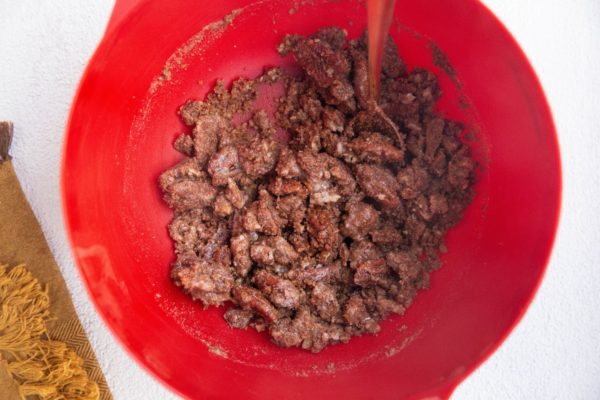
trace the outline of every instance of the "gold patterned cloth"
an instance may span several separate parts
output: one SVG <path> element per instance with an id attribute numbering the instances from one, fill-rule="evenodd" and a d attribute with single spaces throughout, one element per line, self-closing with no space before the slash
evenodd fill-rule
<path id="1" fill-rule="evenodd" d="M 64 281 L 39 225 L 23 193 L 14 171 L 8 152 L 12 135 L 12 124 L 0 121 L 0 400 L 34 399 L 51 400 L 92 399 L 111 400 L 112 397 L 93 351 L 77 316 Z"/>

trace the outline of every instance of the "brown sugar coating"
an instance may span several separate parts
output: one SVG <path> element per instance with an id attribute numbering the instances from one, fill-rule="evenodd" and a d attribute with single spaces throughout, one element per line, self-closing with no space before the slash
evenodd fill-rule
<path id="1" fill-rule="evenodd" d="M 386 46 L 379 105 L 368 99 L 365 38 L 348 41 L 344 30 L 330 26 L 308 37 L 287 35 L 278 49 L 282 55 L 292 55 L 304 73 L 292 76 L 273 68 L 257 79 L 238 79 L 228 91 L 220 81 L 204 101 L 189 100 L 180 108 L 180 116 L 192 131 L 177 138 L 174 146 L 187 158 L 161 175 L 159 181 L 165 200 L 175 213 L 169 229 L 177 257 L 172 269 L 172 280 L 193 298 L 205 306 L 230 304 L 224 316 L 232 328 L 266 330 L 275 344 L 285 347 L 297 346 L 317 353 L 330 344 L 349 341 L 352 336 L 380 331 L 379 322 L 392 314 L 403 314 L 419 290 L 428 286 L 429 273 L 439 267 L 439 254 L 446 231 L 461 219 L 463 211 L 472 198 L 475 166 L 469 147 L 459 139 L 463 126 L 433 112 L 440 93 L 434 73 L 421 69 L 407 70 L 391 38 Z M 260 88 L 282 85 L 283 91 L 273 116 L 255 106 Z"/>

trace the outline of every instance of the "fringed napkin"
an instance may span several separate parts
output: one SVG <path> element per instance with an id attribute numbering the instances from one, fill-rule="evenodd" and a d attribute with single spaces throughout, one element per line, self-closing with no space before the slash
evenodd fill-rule
<path id="1" fill-rule="evenodd" d="M 64 281 L 36 219 L 21 189 L 8 154 L 12 137 L 12 123 L 0 122 L 0 398 L 4 400 L 31 399 L 54 400 L 110 400 L 112 397 L 92 349 L 76 314 Z"/>

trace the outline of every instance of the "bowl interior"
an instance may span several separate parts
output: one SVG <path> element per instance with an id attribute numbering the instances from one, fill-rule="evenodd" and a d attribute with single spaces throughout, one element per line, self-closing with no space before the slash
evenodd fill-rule
<path id="1" fill-rule="evenodd" d="M 182 157 L 171 148 L 174 138 L 185 129 L 175 112 L 187 98 L 202 98 L 219 77 L 229 81 L 239 76 L 256 77 L 265 65 L 288 65 L 274 50 L 285 33 L 310 33 L 325 25 L 344 26 L 354 38 L 365 28 L 365 5 L 355 0 L 290 2 L 282 0 L 220 2 L 175 0 L 170 2 L 142 1 L 123 22 L 109 30 L 88 67 L 72 110 L 64 154 L 63 185 L 65 214 L 76 260 L 91 297 L 108 325 L 134 356 L 160 379 L 184 396 L 207 398 L 304 398 L 329 395 L 350 398 L 394 398 L 445 395 L 471 370 L 495 349 L 524 311 L 541 279 L 553 240 L 559 208 L 560 170 L 556 136 L 548 108 L 536 77 L 516 43 L 491 13 L 475 0 L 424 0 L 420 2 L 398 2 L 392 34 L 408 67 L 424 66 L 438 73 L 444 94 L 438 111 L 468 124 L 468 139 L 480 163 L 475 199 L 462 222 L 447 235 L 448 254 L 443 255 L 443 267 L 431 275 L 431 289 L 421 292 L 405 315 L 384 321 L 380 335 L 355 338 L 347 345 L 333 346 L 316 355 L 294 349 L 281 349 L 271 344 L 265 334 L 230 329 L 221 317 L 224 309 L 203 309 L 173 286 L 168 276 L 174 251 L 166 229 L 172 214 L 162 201 L 157 185 L 157 175 Z M 433 64 L 432 42 L 447 56 L 454 70 Z"/>

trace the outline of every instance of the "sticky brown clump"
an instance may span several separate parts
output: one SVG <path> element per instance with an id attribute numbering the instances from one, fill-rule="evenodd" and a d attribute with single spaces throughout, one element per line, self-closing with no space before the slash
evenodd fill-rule
<path id="1" fill-rule="evenodd" d="M 172 271 L 173 281 L 205 306 L 232 303 L 224 317 L 233 328 L 267 330 L 276 344 L 284 347 L 297 346 L 317 353 L 329 344 L 349 341 L 351 336 L 379 332 L 379 322 L 392 314 L 402 314 L 420 289 L 427 287 L 430 272 L 439 266 L 438 256 L 446 231 L 461 219 L 463 211 L 472 198 L 475 166 L 469 147 L 460 141 L 461 125 L 437 115 L 433 107 L 441 94 L 434 74 L 419 68 L 408 72 L 393 42 L 389 39 L 383 68 L 381 99 L 377 105 L 368 99 L 365 38 L 348 41 L 344 30 L 332 26 L 308 37 L 287 35 L 278 49 L 282 55 L 292 55 L 304 72 L 299 78 L 272 68 L 256 80 L 238 79 L 229 91 L 220 82 L 204 101 L 187 101 L 179 111 L 184 122 L 191 127 L 191 136 L 178 138 L 175 145 L 187 158 L 161 175 L 160 186 L 175 215 L 169 229 L 178 256 Z M 260 90 L 278 85 L 284 89 L 273 116 L 255 106 Z"/>

